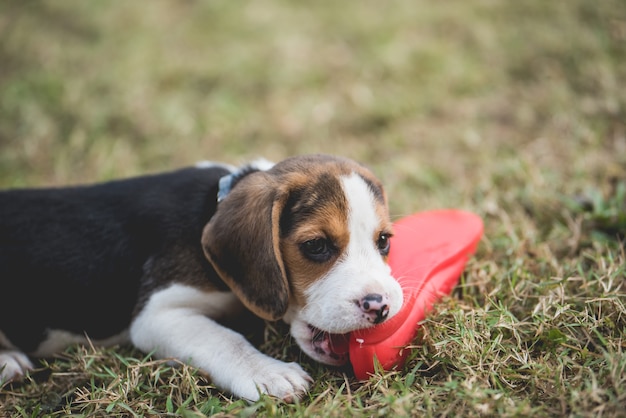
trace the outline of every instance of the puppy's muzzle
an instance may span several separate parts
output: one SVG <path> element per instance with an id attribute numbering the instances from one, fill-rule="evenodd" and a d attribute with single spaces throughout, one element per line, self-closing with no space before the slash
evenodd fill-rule
<path id="1" fill-rule="evenodd" d="M 377 324 L 381 323 L 388 317 L 389 311 L 389 297 L 379 294 L 372 293 L 367 295 L 359 301 L 357 301 L 357 305 L 361 308 L 367 320 L 372 323 Z"/>

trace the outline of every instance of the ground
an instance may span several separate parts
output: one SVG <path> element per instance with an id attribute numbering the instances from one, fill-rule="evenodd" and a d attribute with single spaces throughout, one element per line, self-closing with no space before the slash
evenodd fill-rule
<path id="1" fill-rule="evenodd" d="M 202 416 L 207 415 L 392 416 L 626 416 L 626 300 L 624 239 L 626 222 L 626 7 L 622 0 L 591 0 L 502 2 L 492 0 L 319 2 L 261 1 L 244 3 L 221 1 L 82 2 L 71 1 L 7 2 L 0 4 L 0 186 L 15 187 L 86 183 L 175 168 L 206 159 L 238 164 L 261 156 L 275 161 L 296 154 L 324 152 L 351 157 L 371 167 L 387 187 L 393 219 L 425 209 L 458 208 L 475 212 L 485 220 L 485 235 L 454 293 L 442 301 L 421 327 L 404 369 L 377 374 L 365 382 L 359 382 L 347 371 L 320 366 L 303 357 L 280 323 L 268 323 L 255 339 L 262 350 L 284 360 L 299 360 L 316 381 L 308 397 L 292 406 L 267 397 L 252 405 L 222 394 L 192 368 L 170 366 L 124 346 L 114 350 L 74 346 L 58 358 L 48 360 L 23 383 L 0 388 L 0 416 Z"/>

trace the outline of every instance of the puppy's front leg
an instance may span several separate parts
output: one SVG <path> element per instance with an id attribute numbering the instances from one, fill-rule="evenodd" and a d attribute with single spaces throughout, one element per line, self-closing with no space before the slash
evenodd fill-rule
<path id="1" fill-rule="evenodd" d="M 263 354 L 251 345 L 242 335 L 222 326 L 210 318 L 224 312 L 225 307 L 214 299 L 220 293 L 203 293 L 193 288 L 180 285 L 174 285 L 152 295 L 146 305 L 132 323 L 130 333 L 133 344 L 142 351 L 153 352 L 160 358 L 175 358 L 202 370 L 209 375 L 216 386 L 231 393 L 236 396 L 253 401 L 258 400 L 261 392 L 290 402 L 305 393 L 311 380 L 298 364 L 279 361 Z"/>
<path id="2" fill-rule="evenodd" d="M 0 386 L 9 381 L 16 380 L 21 380 L 28 370 L 33 370 L 33 365 L 25 354 L 15 350 L 4 350 L 0 349 Z M 0 337 L 2 337 L 1 332 Z"/>

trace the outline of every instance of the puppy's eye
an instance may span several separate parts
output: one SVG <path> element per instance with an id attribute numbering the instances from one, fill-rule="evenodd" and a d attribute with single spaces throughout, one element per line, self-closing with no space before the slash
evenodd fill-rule
<path id="1" fill-rule="evenodd" d="M 301 244 L 301 249 L 304 255 L 308 258 L 314 261 L 322 262 L 326 261 L 330 259 L 332 255 L 332 246 L 327 239 L 323 238 L 318 238 L 309 240 Z"/>
<path id="2" fill-rule="evenodd" d="M 388 255 L 390 250 L 390 240 L 391 234 L 381 233 L 377 241 L 377 246 L 379 250 L 380 253 L 384 256 Z"/>

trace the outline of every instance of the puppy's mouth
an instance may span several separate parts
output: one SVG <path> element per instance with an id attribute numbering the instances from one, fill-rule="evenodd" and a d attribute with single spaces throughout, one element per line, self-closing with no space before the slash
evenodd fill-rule
<path id="1" fill-rule="evenodd" d="M 309 330 L 311 334 L 310 341 L 311 347 L 317 356 L 317 360 L 326 364 L 337 366 L 347 363 L 349 358 L 349 338 L 350 334 L 335 334 L 323 331 L 309 324 L 307 324 Z"/>

